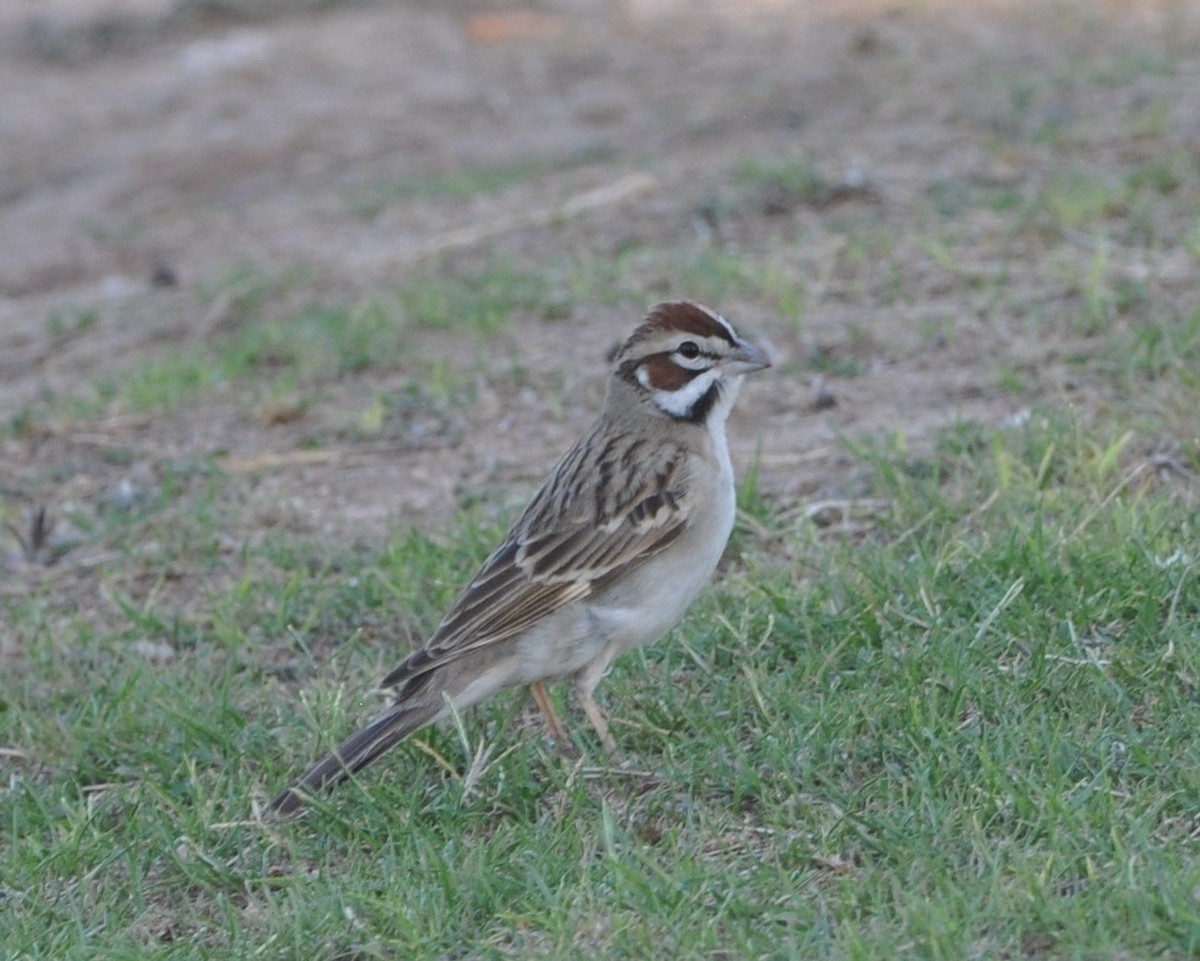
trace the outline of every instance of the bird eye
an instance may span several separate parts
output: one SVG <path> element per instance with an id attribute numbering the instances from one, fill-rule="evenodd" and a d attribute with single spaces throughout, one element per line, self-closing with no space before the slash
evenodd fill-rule
<path id="1" fill-rule="evenodd" d="M 693 359 L 700 355 L 700 348 L 694 341 L 685 341 L 677 348 L 680 355 L 687 359 Z"/>

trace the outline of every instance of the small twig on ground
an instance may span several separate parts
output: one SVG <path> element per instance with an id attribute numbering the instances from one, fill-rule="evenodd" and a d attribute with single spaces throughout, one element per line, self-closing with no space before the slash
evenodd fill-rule
<path id="1" fill-rule="evenodd" d="M 0 747 L 0 758 L 5 758 L 24 761 L 31 759 L 28 753 L 19 749 Z"/>
<path id="2" fill-rule="evenodd" d="M 475 246 L 487 241 L 516 231 L 546 226 L 576 217 L 589 212 L 628 202 L 659 189 L 659 180 L 647 174 L 633 172 L 610 183 L 578 194 L 559 204 L 535 209 L 515 216 L 453 229 L 434 236 L 414 250 L 399 258 L 402 263 L 413 263 L 453 251 Z"/>

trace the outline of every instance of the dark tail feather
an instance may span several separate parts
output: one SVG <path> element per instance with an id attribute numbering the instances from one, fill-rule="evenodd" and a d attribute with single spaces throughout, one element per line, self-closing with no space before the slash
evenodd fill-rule
<path id="1" fill-rule="evenodd" d="M 285 816 L 294 814 L 304 805 L 304 794 L 315 793 L 332 787 L 369 764 L 396 744 L 433 720 L 438 712 L 438 706 L 397 705 L 343 741 L 332 753 L 325 757 L 273 799 L 267 807 L 267 812 Z"/>

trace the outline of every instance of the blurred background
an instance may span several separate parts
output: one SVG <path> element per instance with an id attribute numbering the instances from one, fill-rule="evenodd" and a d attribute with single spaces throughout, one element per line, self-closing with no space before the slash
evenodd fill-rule
<path id="1" fill-rule="evenodd" d="M 995 2 L 566 0 L 541 4 L 244 0 L 11 0 L 0 12 L 0 206 L 0 391 L 6 517 L 15 521 L 45 497 L 86 510 L 161 482 L 165 462 L 211 458 L 255 480 L 243 491 L 251 523 L 380 538 L 389 522 L 439 522 L 474 498 L 520 499 L 597 408 L 607 350 L 656 299 L 685 296 L 709 302 L 777 353 L 772 387 L 752 390 L 736 416 L 734 450 L 744 465 L 761 443 L 759 483 L 782 502 L 854 494 L 855 476 L 838 438 L 900 431 L 915 441 L 955 422 L 1002 424 L 1045 404 L 1096 412 L 1130 384 L 1114 358 L 1150 351 L 1148 366 L 1193 349 L 1200 237 L 1200 20 L 1195 3 Z M 1167 398 L 1154 432 L 1189 436 Z"/>

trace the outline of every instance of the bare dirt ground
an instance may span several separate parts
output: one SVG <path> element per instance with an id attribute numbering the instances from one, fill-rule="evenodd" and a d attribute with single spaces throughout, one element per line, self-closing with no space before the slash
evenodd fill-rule
<path id="1" fill-rule="evenodd" d="M 691 293 L 655 259 L 639 268 L 636 250 L 747 249 L 769 266 L 769 297 L 743 282 L 716 308 L 771 345 L 780 363 L 746 393 L 733 425 L 735 455 L 745 465 L 761 442 L 763 487 L 784 502 L 844 494 L 855 482 L 841 439 L 902 429 L 913 444 L 956 420 L 998 424 L 1042 406 L 1102 417 L 1114 387 L 1074 363 L 1100 343 L 1083 323 L 1099 258 L 1088 215 L 1063 212 L 1049 228 L 1015 229 L 1005 204 L 977 201 L 1010 195 L 1026 207 L 1066 169 L 1121 188 L 1132 169 L 1164 157 L 1200 155 L 1200 21 L 1196 3 L 633 2 L 303 4 L 182 4 L 165 0 L 14 0 L 0 7 L 0 413 L 8 420 L 173 350 L 216 342 L 240 322 L 213 286 L 235 266 L 302 278 L 278 302 L 360 302 L 424 274 L 453 278 L 500 257 L 531 272 L 570 259 L 593 266 L 634 251 L 631 270 L 646 303 Z M 9 519 L 36 505 L 86 504 L 160 473 L 162 463 L 217 455 L 246 481 L 247 529 L 280 526 L 342 538 L 382 539 L 390 523 L 441 524 L 470 493 L 522 498 L 595 410 L 604 378 L 603 351 L 638 319 L 627 306 L 569 297 L 562 312 L 518 311 L 490 338 L 413 328 L 410 356 L 401 364 L 331 379 L 294 417 L 272 417 L 238 391 L 211 390 L 179 410 L 66 415 L 61 407 L 1 440 L 0 490 Z M 1128 209 L 1102 209 L 1105 291 L 1140 285 L 1157 311 L 1197 302 L 1197 254 L 1173 242 L 1197 217 L 1193 184 L 1154 208 L 1155 230 L 1138 232 Z M 477 377 L 472 398 L 425 443 L 362 442 L 336 433 L 372 392 L 414 375 L 435 359 Z M 485 190 L 404 190 L 366 215 L 363 203 L 391 186 L 432 182 L 461 170 L 519 170 L 531 171 Z M 797 193 L 743 171 L 803 160 L 822 187 Z M 798 324 L 772 312 L 789 286 L 804 304 Z M 1112 322 L 1133 327 L 1145 320 L 1136 301 Z M 516 361 L 528 374 L 520 386 L 507 373 Z"/>

